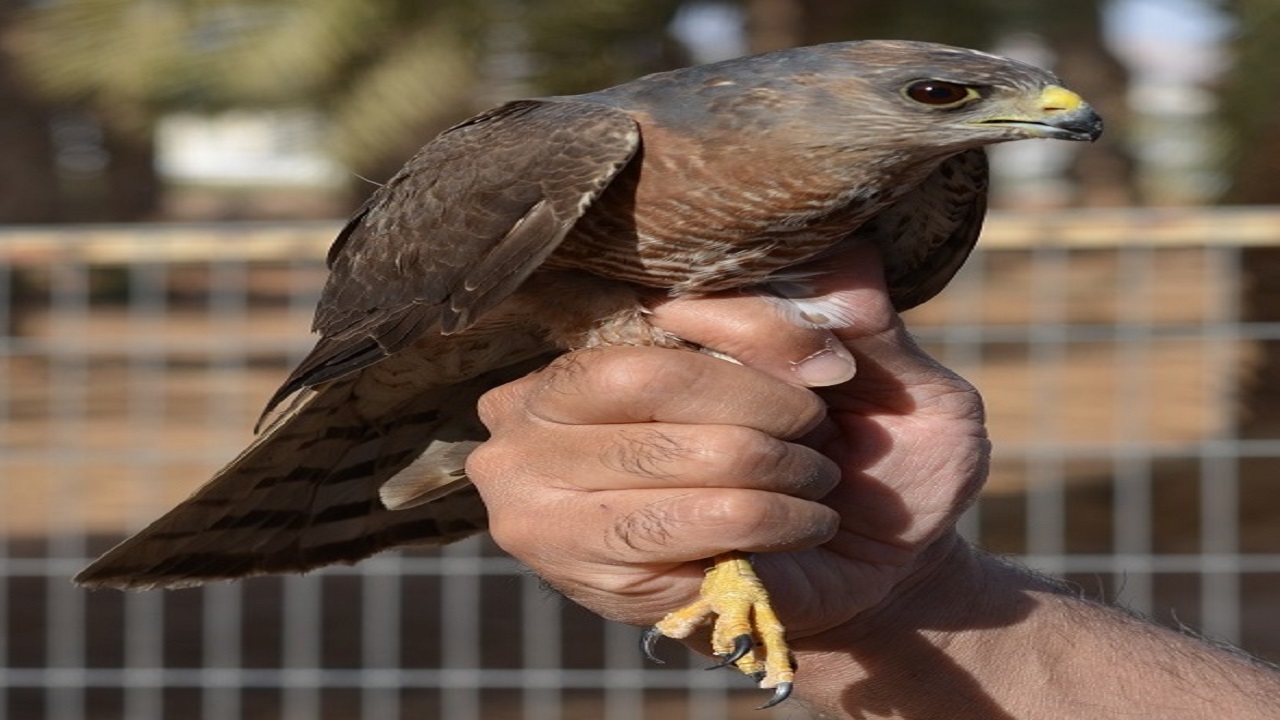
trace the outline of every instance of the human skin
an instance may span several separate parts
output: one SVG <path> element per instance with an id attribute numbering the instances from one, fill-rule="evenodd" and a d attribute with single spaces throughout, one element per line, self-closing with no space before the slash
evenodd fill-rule
<path id="1" fill-rule="evenodd" d="M 480 407 L 493 438 L 474 453 L 467 468 L 488 505 L 493 539 L 565 595 L 606 618 L 645 626 L 695 598 L 708 557 L 731 550 L 749 551 L 785 625 L 799 669 L 794 693 L 819 716 L 835 718 L 1263 718 L 1280 716 L 1280 675 L 1247 657 L 1080 598 L 1063 586 L 976 550 L 959 538 L 953 525 L 986 478 L 989 456 L 980 397 L 973 388 L 918 349 L 889 305 L 874 252 L 866 248 L 843 260 L 843 272 L 822 281 L 828 304 L 846 325 L 833 331 L 797 326 L 769 300 L 743 296 L 674 300 L 653 309 L 653 321 L 666 330 L 740 360 L 739 366 L 705 354 L 650 348 L 610 348 L 569 354 L 544 371 L 489 392 Z M 685 640 L 694 651 L 706 651 L 706 638 Z"/>

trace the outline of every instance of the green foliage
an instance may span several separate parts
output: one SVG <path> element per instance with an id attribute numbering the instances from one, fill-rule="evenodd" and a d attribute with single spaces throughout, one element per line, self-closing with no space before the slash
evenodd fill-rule
<path id="1" fill-rule="evenodd" d="M 1236 202 L 1259 203 L 1280 203 L 1280 186 L 1275 181 L 1278 164 L 1276 158 L 1280 148 L 1280 96 L 1275 91 L 1280 85 L 1280 4 L 1273 0 L 1228 0 L 1226 7 L 1236 18 L 1237 32 L 1232 42 L 1234 62 L 1220 91 L 1220 113 L 1224 128 L 1225 153 L 1222 164 L 1232 182 L 1227 199 Z"/>
<path id="2" fill-rule="evenodd" d="M 522 71 L 535 94 L 576 92 L 612 84 L 639 73 L 679 65 L 664 32 L 679 0 L 295 0 L 59 0 L 35 4 L 21 21 L 13 37 L 28 74 L 45 94 L 58 100 L 87 106 L 117 129 L 148 134 L 161 115 L 178 110 L 216 111 L 236 107 L 312 107 L 328 118 L 330 153 L 353 170 L 376 174 L 445 125 L 478 110 L 493 99 L 478 97 L 477 88 L 490 79 L 483 76 L 484 58 L 497 21 L 519 24 L 532 63 Z"/>
<path id="3" fill-rule="evenodd" d="M 14 38 L 29 75 L 46 94 L 60 100 L 90 106 L 115 127 L 138 133 L 149 132 L 159 115 L 176 110 L 214 111 L 234 107 L 315 107 L 332 120 L 330 147 L 336 158 L 355 168 L 403 146 L 402 138 L 421 129 L 442 114 L 466 114 L 483 18 L 477 4 L 454 0 L 427 3 L 398 0 L 63 0 L 38 4 L 22 19 Z"/>
<path id="4" fill-rule="evenodd" d="M 663 70 L 687 64 L 687 59 L 667 33 L 667 28 L 683 0 L 527 0 L 522 20 L 529 34 L 530 49 L 537 61 L 532 79 L 540 91 L 550 94 L 580 93 L 620 83 L 641 74 Z"/>

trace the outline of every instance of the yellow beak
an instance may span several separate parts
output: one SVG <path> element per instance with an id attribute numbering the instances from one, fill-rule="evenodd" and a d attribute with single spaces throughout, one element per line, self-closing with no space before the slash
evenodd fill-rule
<path id="1" fill-rule="evenodd" d="M 1094 141 L 1101 135 L 1103 127 L 1102 118 L 1076 93 L 1057 85 L 1045 86 L 1036 99 L 1018 103 L 1016 112 L 1008 115 L 977 121 L 977 125 L 1006 127 L 1016 129 L 1028 136 L 1079 141 Z"/>

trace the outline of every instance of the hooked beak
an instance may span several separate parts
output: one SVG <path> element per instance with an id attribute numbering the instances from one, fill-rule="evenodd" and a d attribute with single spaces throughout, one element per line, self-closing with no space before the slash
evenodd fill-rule
<path id="1" fill-rule="evenodd" d="M 1011 115 L 976 121 L 977 125 L 1003 127 L 1015 129 L 1031 137 L 1080 141 L 1095 141 L 1102 134 L 1103 124 L 1101 117 L 1077 94 L 1060 86 L 1052 85 L 1046 87 L 1034 102 L 1027 107 L 1025 112 L 1016 112 Z"/>

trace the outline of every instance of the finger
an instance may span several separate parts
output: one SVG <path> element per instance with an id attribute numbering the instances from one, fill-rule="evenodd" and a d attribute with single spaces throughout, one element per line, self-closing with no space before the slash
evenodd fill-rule
<path id="1" fill-rule="evenodd" d="M 891 304 L 875 248 L 867 244 L 842 255 L 832 271 L 815 275 L 801 287 L 793 288 L 791 314 L 795 316 L 825 319 L 833 335 L 858 359 L 859 372 L 851 392 L 824 392 L 823 396 L 834 408 L 860 410 L 878 406 L 884 409 L 937 411 L 948 416 L 982 420 L 981 405 L 972 386 L 924 352 L 910 335 Z M 842 404 L 841 399 L 855 401 L 855 407 Z"/>
<path id="2" fill-rule="evenodd" d="M 653 306 L 650 322 L 680 337 L 729 356 L 746 365 L 787 381 L 811 387 L 823 387 L 842 383 L 854 376 L 856 363 L 848 347 L 849 341 L 889 331 L 901 332 L 901 325 L 887 295 L 881 260 L 873 246 L 859 246 L 810 269 L 813 273 L 804 280 L 776 282 L 756 293 L 730 293 L 701 297 L 677 298 Z"/>
<path id="3" fill-rule="evenodd" d="M 798 437 L 815 427 L 825 415 L 826 407 L 812 392 L 769 377 L 758 371 L 694 352 L 632 347 L 581 352 L 562 357 L 539 374 L 498 389 L 481 401 L 481 417 L 492 431 L 505 411 L 517 410 L 549 423 L 576 425 L 663 422 L 685 424 L 740 425 L 783 439 Z"/>
<path id="4" fill-rule="evenodd" d="M 698 560 L 730 551 L 757 552 L 784 552 L 814 547 L 830 540 L 839 527 L 839 515 L 820 503 L 763 491 L 734 489 L 710 489 L 695 493 L 672 494 L 668 491 L 643 490 L 627 491 L 628 497 L 616 501 L 621 507 L 610 530 L 615 542 L 607 555 L 625 563 L 645 563 Z"/>
<path id="5" fill-rule="evenodd" d="M 566 559 L 605 565 L 657 565 L 695 561 L 731 551 L 758 552 L 781 552 L 815 547 L 829 540 L 839 529 L 839 516 L 821 503 L 763 491 L 743 489 L 703 489 L 674 492 L 670 490 L 626 490 L 580 494 L 576 502 L 560 497 L 554 506 L 525 505 L 518 516 L 510 513 L 517 503 L 501 503 L 492 519 L 491 531 L 497 544 L 514 553 L 534 548 L 568 553 Z M 600 542 L 583 542 L 583 537 L 600 538 Z"/>
<path id="6" fill-rule="evenodd" d="M 828 329 L 797 324 L 773 301 L 758 294 L 727 294 L 700 298 L 676 298 L 655 306 L 649 318 L 653 324 L 684 339 L 728 356 L 741 363 L 788 382 L 813 387 L 839 384 L 853 378 L 856 368 L 853 356 Z"/>
<path id="7" fill-rule="evenodd" d="M 762 490 L 816 500 L 830 492 L 840 482 L 841 472 L 834 462 L 812 448 L 782 441 L 756 430 L 739 426 L 652 424 L 566 426 L 524 437 L 520 442 L 503 442 L 505 436 L 479 447 L 468 460 L 468 469 L 473 475 L 509 477 L 520 468 L 538 467 L 539 483 L 580 491 L 675 488 L 738 488 Z M 583 447 L 594 449 L 588 454 L 581 453 Z"/>

